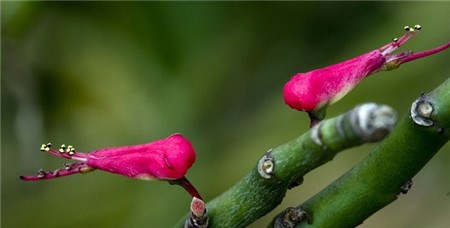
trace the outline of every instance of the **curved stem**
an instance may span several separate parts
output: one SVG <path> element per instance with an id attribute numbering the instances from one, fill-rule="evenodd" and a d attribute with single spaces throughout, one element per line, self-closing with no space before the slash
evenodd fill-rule
<path id="1" fill-rule="evenodd" d="M 208 203 L 206 207 L 210 218 L 209 223 L 210 227 L 244 227 L 274 209 L 282 200 L 287 190 L 299 182 L 305 174 L 317 167 L 331 160 L 338 152 L 348 148 L 360 145 L 365 142 L 381 140 L 393 127 L 396 119 L 394 111 L 386 106 L 379 106 L 372 103 L 360 106 L 337 117 L 323 121 L 299 137 L 266 153 L 249 173 L 240 181 L 224 193 Z M 175 226 L 182 227 L 187 219 L 187 215 Z M 375 122 L 378 124 L 370 124 Z"/>
<path id="2" fill-rule="evenodd" d="M 392 133 L 362 161 L 326 188 L 296 208 L 304 210 L 312 216 L 312 224 L 300 223 L 295 227 L 354 227 L 360 224 L 371 215 L 395 200 L 400 193 L 405 193 L 411 186 L 410 179 L 420 171 L 423 167 L 450 138 L 450 78 L 429 94 L 423 94 L 412 104 L 411 118 L 409 114 L 403 118 Z"/>

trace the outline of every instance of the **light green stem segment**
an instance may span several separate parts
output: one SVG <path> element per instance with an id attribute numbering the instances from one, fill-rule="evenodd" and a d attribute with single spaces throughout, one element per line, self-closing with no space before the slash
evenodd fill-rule
<path id="1" fill-rule="evenodd" d="M 395 200 L 399 195 L 402 184 L 409 180 L 422 169 L 422 168 L 450 138 L 450 78 L 432 92 L 421 96 L 417 101 L 425 101 L 430 103 L 433 111 L 427 119 L 432 120 L 432 126 L 420 126 L 408 115 L 403 118 L 391 134 L 362 161 L 333 183 L 298 207 L 309 213 L 312 218 L 312 224 L 303 221 L 295 227 L 355 227 L 371 215 Z"/>
<path id="2" fill-rule="evenodd" d="M 273 162 L 269 169 L 262 168 L 263 161 L 258 162 L 254 168 L 240 181 L 221 195 L 209 202 L 206 206 L 209 216 L 209 227 L 244 227 L 274 209 L 282 200 L 289 186 L 295 183 L 311 170 L 331 160 L 338 152 L 351 147 L 357 146 L 365 142 L 381 140 L 395 124 L 395 112 L 387 106 L 380 106 L 373 104 L 367 104 L 349 111 L 341 116 L 324 121 L 299 137 L 266 153 L 262 159 L 269 158 Z M 378 118 L 382 124 L 378 126 L 368 124 L 374 120 L 369 118 Z M 185 215 L 175 227 L 182 227 L 187 217 Z M 270 168 L 273 167 L 273 173 Z"/>

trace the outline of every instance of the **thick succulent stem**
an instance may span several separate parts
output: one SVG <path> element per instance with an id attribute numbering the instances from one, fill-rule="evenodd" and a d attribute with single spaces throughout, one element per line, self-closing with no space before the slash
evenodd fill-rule
<path id="1" fill-rule="evenodd" d="M 337 117 L 323 121 L 301 136 L 287 143 L 265 153 L 252 170 L 239 182 L 221 195 L 209 202 L 206 206 L 209 216 L 209 227 L 244 227 L 274 209 L 282 200 L 287 190 L 302 181 L 304 175 L 313 169 L 329 161 L 339 152 L 345 149 L 359 145 L 363 143 L 381 140 L 393 127 L 396 121 L 395 113 L 390 107 L 369 103 L 357 107 Z M 186 216 L 176 226 L 181 227 L 185 224 Z"/>
<path id="2" fill-rule="evenodd" d="M 450 78 L 429 94 L 423 94 L 411 105 L 411 111 L 398 124 L 394 131 L 362 161 L 326 188 L 296 208 L 308 212 L 312 219 L 312 223 L 301 222 L 295 227 L 355 227 L 375 212 L 397 199 L 400 193 L 406 193 L 413 183 L 410 181 L 435 154 L 450 138 Z"/>

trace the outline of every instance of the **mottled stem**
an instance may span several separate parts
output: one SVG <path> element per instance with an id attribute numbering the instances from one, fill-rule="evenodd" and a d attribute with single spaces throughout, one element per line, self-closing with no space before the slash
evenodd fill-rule
<path id="1" fill-rule="evenodd" d="M 377 141 L 382 139 L 393 127 L 396 121 L 395 113 L 391 108 L 370 103 L 357 107 L 337 117 L 323 121 L 299 137 L 264 154 L 253 169 L 240 181 L 224 193 L 211 201 L 206 206 L 209 216 L 209 227 L 245 227 L 272 210 L 280 203 L 288 189 L 298 184 L 302 180 L 304 175 L 315 168 L 329 161 L 339 152 L 348 148 L 360 145 L 365 142 Z M 176 226 L 181 228 L 184 224 L 187 216 L 182 218 Z"/>
<path id="2" fill-rule="evenodd" d="M 412 104 L 410 112 L 401 120 L 393 132 L 362 161 L 326 188 L 296 208 L 308 212 L 312 219 L 312 223 L 302 222 L 295 227 L 355 227 L 371 215 L 395 200 L 400 193 L 406 193 L 413 183 L 410 181 L 450 138 L 450 78 L 429 94 L 423 94 Z"/>

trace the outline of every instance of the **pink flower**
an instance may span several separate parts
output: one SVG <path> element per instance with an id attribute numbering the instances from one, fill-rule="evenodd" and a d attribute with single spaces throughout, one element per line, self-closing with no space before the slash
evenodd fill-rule
<path id="1" fill-rule="evenodd" d="M 64 168 L 49 172 L 40 169 L 37 176 L 21 176 L 20 178 L 24 180 L 39 180 L 56 178 L 78 173 L 85 173 L 97 169 L 138 179 L 145 180 L 167 180 L 172 184 L 178 184 L 184 187 L 192 195 L 201 199 L 198 193 L 195 189 L 184 176 L 195 160 L 196 156 L 194 149 L 190 142 L 180 134 L 173 134 L 167 138 L 140 145 L 108 148 L 101 149 L 86 153 L 76 152 L 72 146 L 68 146 L 62 145 L 58 151 L 51 148 L 51 144 L 42 144 L 41 150 L 56 156 L 79 161 L 71 164 L 64 164 Z"/>
<path id="2" fill-rule="evenodd" d="M 308 112 L 311 119 L 311 126 L 321 120 L 325 117 L 325 110 L 328 105 L 337 101 L 347 94 L 352 89 L 364 78 L 373 73 L 383 70 L 392 70 L 398 68 L 401 64 L 430 55 L 434 54 L 443 50 L 450 46 L 450 42 L 431 50 L 417 53 L 410 51 L 405 51 L 395 54 L 390 54 L 395 50 L 401 46 L 414 36 L 421 29 L 420 25 L 416 25 L 415 29 L 405 26 L 406 33 L 398 39 L 394 39 L 393 41 L 382 47 L 349 60 L 323 68 L 314 70 L 306 73 L 300 73 L 295 75 L 285 84 L 283 92 L 285 103 L 296 110 Z"/>

